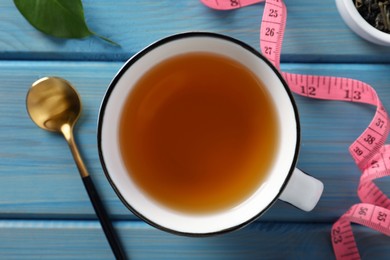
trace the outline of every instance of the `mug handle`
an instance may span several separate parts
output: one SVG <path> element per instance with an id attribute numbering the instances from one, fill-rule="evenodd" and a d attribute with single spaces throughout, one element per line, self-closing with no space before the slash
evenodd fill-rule
<path id="1" fill-rule="evenodd" d="M 306 211 L 311 211 L 317 204 L 322 194 L 324 187 L 323 183 L 317 179 L 305 173 L 299 169 L 295 168 L 291 177 L 282 193 L 279 197 L 280 200 L 287 202 L 300 209 Z"/>

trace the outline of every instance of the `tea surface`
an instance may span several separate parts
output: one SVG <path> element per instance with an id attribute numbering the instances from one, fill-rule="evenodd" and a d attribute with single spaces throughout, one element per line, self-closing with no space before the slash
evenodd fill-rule
<path id="1" fill-rule="evenodd" d="M 253 73 L 237 62 L 219 55 L 204 53 L 190 53 L 183 55 L 179 55 L 166 60 L 152 68 L 137 82 L 135 87 L 127 98 L 121 117 L 120 130 L 121 154 L 129 173 L 139 187 L 154 200 L 174 210 L 191 213 L 205 213 L 217 211 L 232 207 L 246 199 L 261 185 L 272 163 L 278 144 L 278 124 L 273 104 L 263 86 Z"/>

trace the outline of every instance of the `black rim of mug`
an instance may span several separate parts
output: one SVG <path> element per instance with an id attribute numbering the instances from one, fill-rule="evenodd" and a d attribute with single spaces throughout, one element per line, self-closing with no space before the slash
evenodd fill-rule
<path id="1" fill-rule="evenodd" d="M 105 175 L 115 192 L 125 206 L 135 215 L 150 225 L 164 231 L 178 235 L 199 237 L 200 236 L 208 236 L 221 234 L 240 229 L 249 224 L 258 218 L 271 207 L 282 193 L 293 173 L 298 158 L 300 143 L 300 132 L 301 134 L 298 110 L 292 94 L 287 84 L 279 71 L 275 68 L 271 62 L 256 50 L 247 44 L 230 36 L 209 32 L 185 32 L 183 33 L 175 34 L 161 39 L 153 43 L 134 55 L 125 63 L 112 80 L 103 98 L 98 116 L 97 135 L 98 152 L 101 164 Z M 126 71 L 138 60 L 154 49 L 169 42 L 190 37 L 207 37 L 216 38 L 235 43 L 255 55 L 266 63 L 274 72 L 277 75 L 290 99 L 294 112 L 296 124 L 297 137 L 294 156 L 287 176 L 277 195 L 265 208 L 261 210 L 253 217 L 239 224 L 219 231 L 203 233 L 192 233 L 179 231 L 162 226 L 151 220 L 143 215 L 131 206 L 125 199 L 110 177 L 110 174 L 106 166 L 105 159 L 103 155 L 102 144 L 102 128 L 104 121 L 106 107 L 112 93 L 117 83 Z"/>

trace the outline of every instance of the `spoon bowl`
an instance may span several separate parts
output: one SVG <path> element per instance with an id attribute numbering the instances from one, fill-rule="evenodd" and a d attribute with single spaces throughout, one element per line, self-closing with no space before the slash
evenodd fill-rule
<path id="1" fill-rule="evenodd" d="M 56 77 L 46 77 L 34 82 L 27 95 L 27 101 L 26 99 L 29 114 L 31 118 L 40 128 L 55 132 L 61 132 L 61 127 L 66 124 L 73 126 L 78 119 L 81 113 L 82 107 L 79 94 L 69 82 L 63 79 Z"/>

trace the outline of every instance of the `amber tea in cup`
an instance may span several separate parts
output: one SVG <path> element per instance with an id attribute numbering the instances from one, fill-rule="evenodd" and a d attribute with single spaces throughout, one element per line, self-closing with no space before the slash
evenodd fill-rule
<path id="1" fill-rule="evenodd" d="M 175 210 L 194 213 L 204 213 L 234 207 L 252 194 L 264 179 L 273 161 L 278 144 L 278 123 L 273 102 L 260 79 L 249 70 L 235 60 L 220 55 L 204 52 L 191 52 L 171 57 L 153 67 L 139 79 L 125 102 L 120 121 L 119 136 L 122 158 L 134 182 L 149 196 L 157 202 Z"/>

